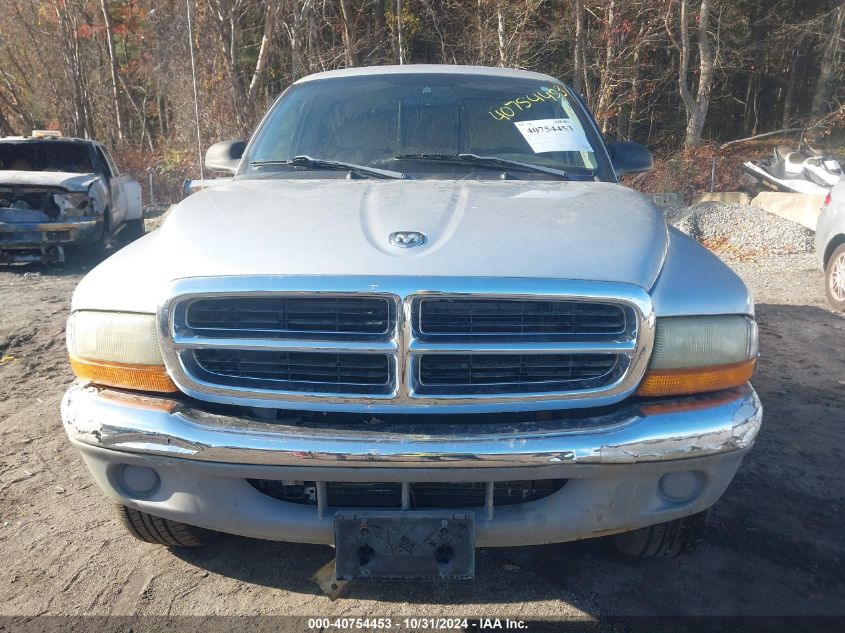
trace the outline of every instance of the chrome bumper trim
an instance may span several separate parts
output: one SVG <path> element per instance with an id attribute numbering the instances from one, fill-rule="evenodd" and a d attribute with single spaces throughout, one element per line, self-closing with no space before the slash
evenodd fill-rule
<path id="1" fill-rule="evenodd" d="M 339 430 L 288 425 L 209 413 L 166 398 L 151 397 L 76 384 L 69 389 L 62 402 L 62 416 L 68 436 L 76 442 L 128 453 L 169 456 L 201 461 L 257 465 L 431 468 L 517 467 L 562 464 L 620 464 L 682 459 L 722 453 L 751 447 L 762 423 L 762 406 L 751 385 L 712 395 L 639 403 L 590 420 L 590 429 L 564 429 L 565 421 L 534 423 L 529 430 L 515 425 L 414 425 L 412 433 L 373 429 L 361 424 Z"/>

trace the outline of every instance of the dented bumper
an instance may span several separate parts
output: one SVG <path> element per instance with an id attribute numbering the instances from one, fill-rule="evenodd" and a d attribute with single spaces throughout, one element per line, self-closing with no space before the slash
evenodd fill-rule
<path id="1" fill-rule="evenodd" d="M 0 222 L 0 261 L 30 261 L 33 253 L 39 254 L 52 247 L 72 245 L 96 241 L 102 235 L 103 219 L 100 215 L 64 219 L 59 221 L 41 222 Z"/>
<path id="2" fill-rule="evenodd" d="M 566 485 L 547 497 L 521 504 L 494 507 L 491 493 L 484 507 L 475 508 L 478 546 L 505 546 L 567 541 L 623 531 L 699 512 L 719 500 L 761 427 L 761 404 L 750 385 L 713 395 L 633 404 L 590 418 L 567 418 L 520 425 L 425 423 L 383 428 L 366 424 L 315 427 L 214 414 L 176 401 L 76 385 L 66 393 L 62 410 L 64 427 L 102 488 L 118 502 L 161 516 L 225 532 L 270 539 L 317 543 L 333 543 L 332 509 L 319 494 L 314 508 L 268 496 L 250 484 L 250 480 L 314 481 L 327 482 L 487 482 L 527 480 L 566 480 Z M 120 477 L 127 464 L 154 469 L 160 481 L 155 490 L 139 495 L 126 488 Z M 688 495 L 674 496 L 663 485 L 670 473 L 682 473 L 680 480 L 693 482 Z"/>
<path id="3" fill-rule="evenodd" d="M 751 385 L 714 395 L 668 400 L 630 406 L 593 418 L 573 418 L 574 422 L 551 420 L 524 428 L 511 424 L 501 428 L 476 422 L 461 425 L 435 424 L 413 426 L 413 431 L 402 433 L 388 427 L 363 429 L 359 423 L 344 429 L 302 427 L 209 413 L 174 400 L 126 394 L 76 385 L 69 390 L 63 402 L 64 426 L 73 441 L 118 451 L 224 463 L 305 466 L 342 466 L 439 468 L 538 466 L 553 464 L 618 464 L 673 460 L 714 454 L 751 447 L 762 419 L 762 407 Z"/>

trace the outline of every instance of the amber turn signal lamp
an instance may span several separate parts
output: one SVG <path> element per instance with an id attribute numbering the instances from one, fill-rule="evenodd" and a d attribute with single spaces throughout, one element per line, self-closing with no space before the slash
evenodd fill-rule
<path id="1" fill-rule="evenodd" d="M 164 366 L 158 365 L 132 365 L 109 362 L 99 362 L 70 356 L 70 362 L 74 373 L 80 378 L 98 385 L 145 391 L 171 393 L 178 390 L 168 375 Z"/>
<path id="2" fill-rule="evenodd" d="M 728 365 L 694 368 L 655 370 L 649 370 L 645 375 L 637 392 L 638 395 L 650 397 L 657 396 L 684 395 L 715 391 L 740 386 L 749 381 L 753 374 L 756 364 L 756 357 L 748 360 Z"/>

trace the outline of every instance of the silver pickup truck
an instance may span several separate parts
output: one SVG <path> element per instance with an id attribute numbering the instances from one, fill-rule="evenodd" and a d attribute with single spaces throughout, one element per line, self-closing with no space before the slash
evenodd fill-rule
<path id="1" fill-rule="evenodd" d="M 50 131 L 35 131 L 31 137 L 0 137 L 0 262 L 9 263 L 40 261 L 51 263 L 64 261 L 66 247 L 82 247 L 102 257 L 106 247 L 118 233 L 126 243 L 145 234 L 140 184 L 127 175 L 120 173 L 111 156 L 101 143 L 87 139 L 64 138 L 58 133 Z"/>
<path id="2" fill-rule="evenodd" d="M 75 290 L 67 333 L 71 362 L 79 379 L 63 400 L 64 428 L 132 535 L 172 547 L 204 544 L 218 532 L 336 547 L 337 578 L 468 578 L 474 573 L 474 548 L 552 543 L 612 535 L 621 551 L 633 556 L 666 556 L 688 551 L 700 540 L 709 509 L 724 492 L 761 427 L 762 407 L 749 382 L 757 359 L 757 330 L 751 296 L 739 278 L 709 251 L 671 227 L 648 199 L 618 184 L 618 175 L 651 168 L 651 155 L 639 144 L 605 143 L 579 96 L 551 76 L 515 70 L 452 66 L 402 66 L 331 71 L 300 79 L 279 98 L 248 143 L 229 140 L 208 150 L 208 168 L 234 173 L 232 182 L 194 194 L 173 209 L 163 226 L 94 268 Z"/>

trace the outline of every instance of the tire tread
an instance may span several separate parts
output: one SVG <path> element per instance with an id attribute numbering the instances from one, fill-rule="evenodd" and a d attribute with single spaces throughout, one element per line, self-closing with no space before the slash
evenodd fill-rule
<path id="1" fill-rule="evenodd" d="M 159 517 L 122 505 L 117 505 L 117 511 L 119 520 L 129 533 L 137 539 L 145 542 L 173 547 L 200 547 L 217 539 L 218 533 L 206 529 Z"/>
<path id="2" fill-rule="evenodd" d="M 635 558 L 674 557 L 694 551 L 703 540 L 706 529 L 709 510 L 693 515 L 620 534 L 614 537 L 614 543 L 618 551 L 627 556 Z"/>

